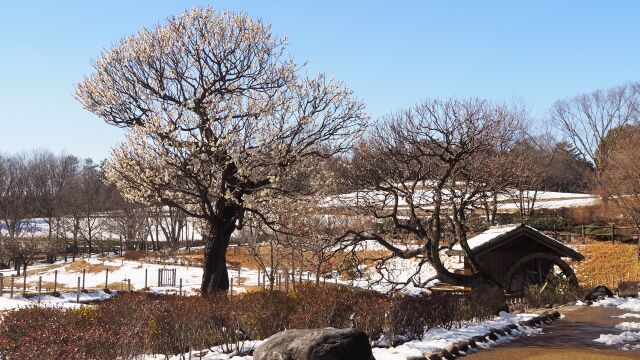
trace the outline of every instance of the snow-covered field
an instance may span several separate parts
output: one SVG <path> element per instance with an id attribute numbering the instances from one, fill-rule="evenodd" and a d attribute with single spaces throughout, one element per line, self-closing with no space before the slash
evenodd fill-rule
<path id="1" fill-rule="evenodd" d="M 602 299 L 593 303 L 593 306 L 613 306 L 619 309 L 625 310 L 630 312 L 617 316 L 622 321 L 614 327 L 622 332 L 621 333 L 601 334 L 598 338 L 593 341 L 607 345 L 619 347 L 624 350 L 640 350 L 640 322 L 629 320 L 640 319 L 640 297 L 622 297 L 614 296 L 614 297 Z"/>
<path id="2" fill-rule="evenodd" d="M 129 289 L 129 283 L 132 291 L 147 288 L 150 292 L 165 293 L 178 293 L 182 281 L 182 294 L 198 294 L 203 271 L 201 267 L 162 265 L 126 260 L 119 258 L 94 257 L 86 260 L 79 259 L 74 263 L 57 262 L 53 264 L 39 264 L 29 268 L 26 280 L 28 294 L 37 293 L 37 286 L 42 280 L 43 293 L 53 291 L 53 284 L 57 277 L 57 290 L 62 293 L 62 298 L 42 297 L 40 302 L 45 305 L 58 305 L 76 300 L 78 281 L 83 282 L 83 269 L 86 269 L 84 276 L 84 288 L 92 291 L 103 290 L 106 282 L 110 290 L 120 291 Z M 416 260 L 397 259 L 390 262 L 384 278 L 380 277 L 376 272 L 370 271 L 363 278 L 350 280 L 339 278 L 321 278 L 321 282 L 334 283 L 372 289 L 385 292 L 392 288 L 391 282 L 404 282 L 413 274 L 418 273 L 420 279 L 428 279 L 436 274 L 434 269 L 427 263 L 418 269 Z M 3 277 L 3 297 L 0 301 L 0 311 L 34 303 L 33 299 L 25 299 L 21 298 L 24 276 L 14 278 L 14 300 L 2 302 L 9 297 L 11 276 L 17 274 L 13 269 L 0 270 Z M 240 272 L 230 270 L 229 275 L 233 282 L 233 293 L 245 292 L 247 286 L 259 286 L 258 271 L 254 269 L 241 268 Z M 158 269 L 176 269 L 176 286 L 158 286 Z M 442 254 L 443 262 L 452 269 L 462 266 L 457 257 L 449 257 Z M 410 284 L 403 289 L 410 293 L 425 291 Z M 302 279 L 315 278 L 314 274 L 303 273 Z M 83 301 L 93 300 L 88 298 Z"/>
<path id="3" fill-rule="evenodd" d="M 539 209 L 551 209 L 567 207 L 575 207 L 596 205 L 599 200 L 597 196 L 581 193 L 571 193 L 544 191 L 538 191 L 535 195 L 535 203 L 534 208 Z M 388 194 L 382 192 L 370 191 L 359 191 L 330 197 L 323 200 L 322 205 L 326 207 L 353 207 L 363 205 L 390 206 L 392 199 Z M 428 209 L 433 200 L 433 196 L 431 191 L 416 190 L 414 194 L 413 203 Z M 499 195 L 497 199 L 498 201 L 498 211 L 506 212 L 518 210 L 518 206 L 512 197 L 505 195 Z M 399 209 L 407 208 L 407 204 L 404 198 L 399 198 Z M 533 191 L 529 191 L 529 196 L 533 199 Z"/>

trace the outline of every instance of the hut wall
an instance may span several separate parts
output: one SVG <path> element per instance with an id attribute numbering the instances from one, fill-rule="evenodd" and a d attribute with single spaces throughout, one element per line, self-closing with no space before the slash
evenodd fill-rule
<path id="1" fill-rule="evenodd" d="M 502 283 L 511 267 L 515 262 L 527 255 L 540 252 L 556 254 L 554 250 L 526 236 L 522 237 L 516 238 L 504 243 L 499 246 L 477 256 L 479 262 L 485 271 L 489 273 L 493 278 Z"/>

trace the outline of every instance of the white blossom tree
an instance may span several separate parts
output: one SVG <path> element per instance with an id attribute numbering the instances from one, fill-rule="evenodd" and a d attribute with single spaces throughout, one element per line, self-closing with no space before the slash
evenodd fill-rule
<path id="1" fill-rule="evenodd" d="M 244 214 L 251 213 L 270 226 L 274 223 L 262 205 L 277 198 L 310 195 L 318 184 L 309 170 L 316 159 L 329 157 L 347 151 L 366 124 L 367 117 L 362 103 L 354 99 L 350 90 L 323 75 L 310 79 L 300 74 L 300 67 L 284 54 L 286 41 L 271 34 L 269 25 L 242 14 L 217 12 L 209 8 L 195 8 L 150 29 L 144 29 L 104 53 L 94 65 L 96 72 L 78 85 L 76 94 L 83 106 L 110 124 L 128 128 L 126 140 L 116 148 L 106 166 L 107 178 L 116 184 L 125 196 L 136 201 L 151 203 L 158 201 L 181 209 L 190 217 L 201 219 L 207 224 L 204 271 L 201 288 L 203 294 L 227 289 L 226 252 L 232 231 L 242 227 Z"/>

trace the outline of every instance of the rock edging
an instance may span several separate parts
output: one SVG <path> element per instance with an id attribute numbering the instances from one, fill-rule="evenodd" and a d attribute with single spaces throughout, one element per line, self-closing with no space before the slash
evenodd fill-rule
<path id="1" fill-rule="evenodd" d="M 431 360 L 451 360 L 464 355 L 470 350 L 479 348 L 479 343 L 484 343 L 490 341 L 495 341 L 503 337 L 510 335 L 516 330 L 523 328 L 531 328 L 540 327 L 545 324 L 549 324 L 555 320 L 559 319 L 561 316 L 558 311 L 544 313 L 528 320 L 522 321 L 516 324 L 510 324 L 500 328 L 492 328 L 487 334 L 479 336 L 475 336 L 470 339 L 461 341 L 455 344 L 449 349 L 441 349 L 431 353 L 427 353 L 420 357 L 411 357 L 406 360 L 422 360 L 426 359 Z"/>

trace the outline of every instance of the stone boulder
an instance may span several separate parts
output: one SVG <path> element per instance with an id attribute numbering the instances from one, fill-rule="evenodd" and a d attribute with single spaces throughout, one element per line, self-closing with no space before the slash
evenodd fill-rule
<path id="1" fill-rule="evenodd" d="M 621 297 L 634 297 L 638 296 L 640 286 L 640 282 L 636 281 L 624 281 L 619 283 L 618 288 L 618 295 Z"/>
<path id="2" fill-rule="evenodd" d="M 584 298 L 587 301 L 594 301 L 607 297 L 611 297 L 614 295 L 612 291 L 607 287 L 604 285 L 597 285 L 587 292 L 587 293 Z"/>
<path id="3" fill-rule="evenodd" d="M 287 330 L 276 334 L 267 339 L 256 348 L 253 354 L 254 360 L 374 360 L 368 337 L 365 333 L 357 329 L 338 329 L 328 328 L 326 329 L 297 329 Z"/>

